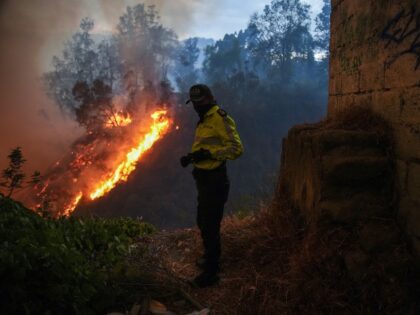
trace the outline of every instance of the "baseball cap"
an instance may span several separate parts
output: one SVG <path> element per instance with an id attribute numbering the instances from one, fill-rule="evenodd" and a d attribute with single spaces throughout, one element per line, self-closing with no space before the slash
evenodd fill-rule
<path id="1" fill-rule="evenodd" d="M 191 102 L 197 102 L 201 101 L 207 97 L 209 97 L 213 98 L 213 95 L 210 89 L 207 85 L 203 84 L 198 84 L 191 86 L 191 87 L 189 91 L 189 96 L 190 98 L 186 101 L 186 105 L 187 104 Z"/>

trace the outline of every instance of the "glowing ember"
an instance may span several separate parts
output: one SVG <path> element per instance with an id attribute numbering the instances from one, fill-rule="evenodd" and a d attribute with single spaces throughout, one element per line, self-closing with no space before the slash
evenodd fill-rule
<path id="1" fill-rule="evenodd" d="M 63 215 L 65 216 L 69 216 L 74 210 L 78 204 L 81 199 L 83 195 L 82 192 L 79 192 L 74 199 L 64 210 Z"/>
<path id="2" fill-rule="evenodd" d="M 89 195 L 92 200 L 99 198 L 114 188 L 117 183 L 121 181 L 126 181 L 129 175 L 136 167 L 136 163 L 146 151 L 150 149 L 157 140 L 161 138 L 164 133 L 169 129 L 169 120 L 166 116 L 167 110 L 155 111 L 151 116 L 153 120 L 150 130 L 138 144 L 137 147 L 131 149 L 126 155 L 125 160 L 118 165 L 113 172 L 107 175 L 105 180 L 101 181 Z"/>
<path id="3" fill-rule="evenodd" d="M 129 125 L 132 121 L 131 117 L 127 114 L 124 115 L 123 113 L 116 113 L 110 118 L 108 120 L 106 124 L 107 127 L 125 126 Z"/>
<path id="4" fill-rule="evenodd" d="M 41 196 L 47 189 L 49 185 L 49 181 L 47 180 L 45 184 L 39 192 L 38 194 L 37 192 L 37 196 Z"/>

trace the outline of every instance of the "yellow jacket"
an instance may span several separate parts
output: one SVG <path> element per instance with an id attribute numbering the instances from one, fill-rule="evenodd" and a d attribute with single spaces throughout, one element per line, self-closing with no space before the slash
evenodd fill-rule
<path id="1" fill-rule="evenodd" d="M 212 158 L 211 160 L 205 160 L 193 164 L 196 168 L 208 170 L 218 168 L 225 160 L 233 160 L 239 157 L 243 152 L 243 146 L 236 130 L 236 126 L 234 121 L 226 112 L 215 105 L 206 113 L 203 120 L 199 122 L 196 128 L 194 142 L 192 146 L 192 152 L 193 152 L 203 149 L 210 151 Z"/>

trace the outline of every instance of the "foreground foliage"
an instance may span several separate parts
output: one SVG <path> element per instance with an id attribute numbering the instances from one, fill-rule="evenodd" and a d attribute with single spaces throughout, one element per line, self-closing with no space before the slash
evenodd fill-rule
<path id="1" fill-rule="evenodd" d="M 91 314 L 101 313 L 114 304 L 122 293 L 118 285 L 117 278 L 121 276 L 121 270 L 124 266 L 125 257 L 129 252 L 135 237 L 143 236 L 153 232 L 153 226 L 130 219 L 80 219 L 71 217 L 55 219 L 42 217 L 10 199 L 0 196 L 0 276 L 2 280 L 0 286 L 1 314 L 37 314 L 42 313 L 59 314 L 76 313 Z"/>

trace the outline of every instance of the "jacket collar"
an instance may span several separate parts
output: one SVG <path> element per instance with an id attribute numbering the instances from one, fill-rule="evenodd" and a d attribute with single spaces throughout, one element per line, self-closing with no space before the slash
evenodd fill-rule
<path id="1" fill-rule="evenodd" d="M 217 105 L 214 106 L 209 110 L 207 112 L 204 116 L 205 117 L 211 116 L 212 115 L 218 111 L 219 110 L 219 106 Z"/>

